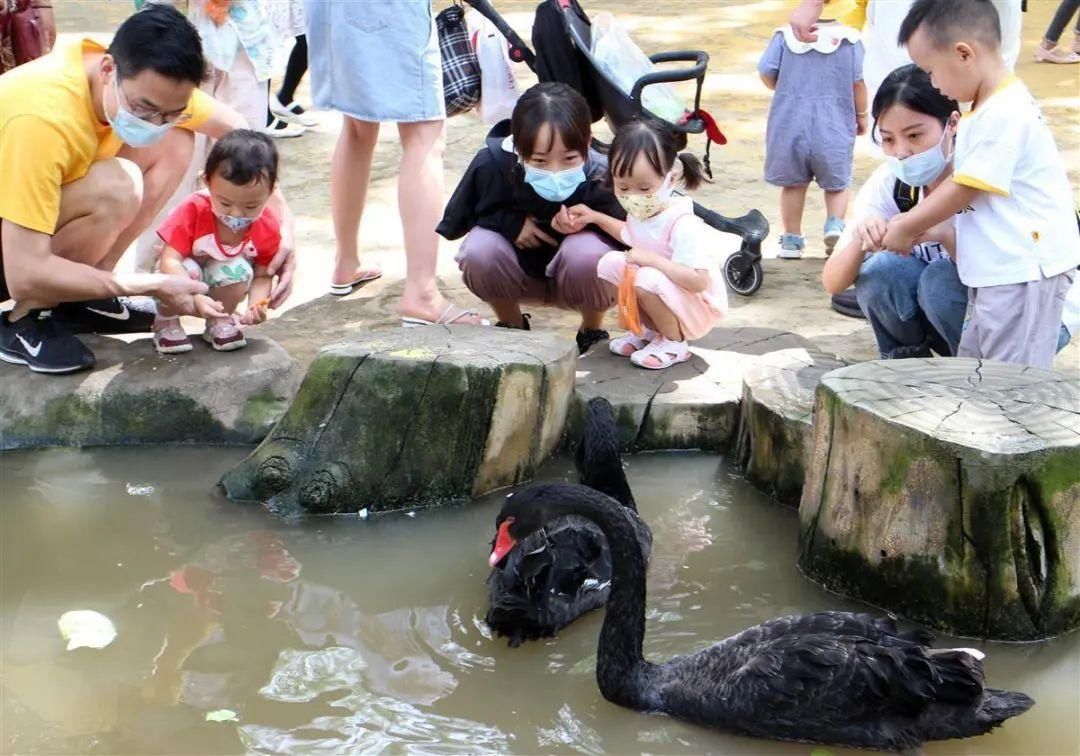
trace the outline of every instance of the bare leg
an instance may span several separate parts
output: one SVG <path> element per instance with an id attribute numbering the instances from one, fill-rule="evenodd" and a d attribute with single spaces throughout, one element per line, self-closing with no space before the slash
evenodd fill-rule
<path id="1" fill-rule="evenodd" d="M 840 191 L 825 191 L 825 203 L 828 216 L 843 219 L 847 213 L 850 191 L 845 189 Z"/>
<path id="2" fill-rule="evenodd" d="M 249 281 L 211 288 L 208 294 L 212 298 L 221 304 L 224 310 L 231 316 L 236 310 L 241 301 L 246 297 L 250 286 L 250 281 Z"/>
<path id="3" fill-rule="evenodd" d="M 138 167 L 128 160 L 110 159 L 94 162 L 84 177 L 62 187 L 57 230 L 51 241 L 51 252 L 60 257 L 100 268 L 121 231 L 135 220 L 143 197 L 143 177 Z M 15 303 L 10 316 L 11 320 L 17 320 L 33 309 L 49 309 L 58 303 L 35 300 L 22 300 Z"/>
<path id="4" fill-rule="evenodd" d="M 397 124 L 404 152 L 398 182 L 398 203 L 403 227 L 406 258 L 406 282 L 400 306 L 401 314 L 432 320 L 439 318 L 447 308 L 447 302 L 438 289 L 435 279 L 439 238 L 434 230 L 440 219 L 443 205 L 443 178 L 444 120 Z M 454 321 L 461 324 L 480 324 L 480 319 L 474 315 Z"/>
<path id="5" fill-rule="evenodd" d="M 161 141 L 149 148 L 133 149 L 124 146 L 118 155 L 136 164 L 143 174 L 143 184 L 142 201 L 134 218 L 127 227 L 122 228 L 105 257 L 97 267 L 111 271 L 128 248 L 149 226 L 176 190 L 188 169 L 194 153 L 194 137 L 192 133 L 183 129 L 172 129 Z"/>
<path id="6" fill-rule="evenodd" d="M 519 327 L 523 327 L 523 316 L 519 301 L 515 300 L 494 300 L 486 303 L 492 308 L 499 322 L 504 322 L 515 328 Z"/>
<path id="7" fill-rule="evenodd" d="M 601 330 L 607 310 L 599 310 L 583 309 L 579 311 L 582 317 L 582 330 Z"/>
<path id="8" fill-rule="evenodd" d="M 801 227 L 808 185 L 781 187 L 781 220 L 784 233 L 802 235 Z"/>
<path id="9" fill-rule="evenodd" d="M 658 332 L 666 338 L 673 341 L 683 341 L 683 336 L 678 318 L 667 307 L 659 296 L 650 292 L 638 289 L 637 294 L 639 306 L 653 324 L 649 327 Z"/>
<path id="10" fill-rule="evenodd" d="M 365 206 L 373 159 L 379 131 L 379 123 L 358 120 L 345 116 L 332 159 L 331 174 L 331 204 L 336 243 L 336 257 L 331 282 L 335 284 L 346 284 L 368 272 L 374 272 L 374 268 L 360 270 L 358 236 L 362 216 Z"/>

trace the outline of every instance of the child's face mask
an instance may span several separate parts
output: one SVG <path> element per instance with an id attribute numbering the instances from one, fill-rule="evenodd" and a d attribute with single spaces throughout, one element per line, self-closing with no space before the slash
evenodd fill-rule
<path id="1" fill-rule="evenodd" d="M 217 218 L 221 222 L 232 231 L 237 233 L 245 231 L 251 227 L 257 218 L 242 216 L 233 216 L 222 213 L 215 209 L 214 213 Z"/>
<path id="2" fill-rule="evenodd" d="M 667 174 L 661 186 L 656 192 L 647 194 L 617 194 L 616 198 L 629 215 L 639 220 L 646 220 L 655 216 L 670 207 L 674 200 L 671 174 Z"/>
<path id="3" fill-rule="evenodd" d="M 525 180 L 540 197 L 550 202 L 561 202 L 573 195 L 577 188 L 587 180 L 583 165 L 557 172 L 534 167 L 524 163 Z"/>
<path id="4" fill-rule="evenodd" d="M 895 177 L 904 183 L 914 187 L 924 187 L 930 184 L 944 172 L 952 158 L 952 150 L 945 152 L 945 144 L 951 144 L 955 130 L 951 122 L 944 131 L 938 144 L 923 152 L 911 155 L 902 159 L 890 156 L 885 159 Z"/>

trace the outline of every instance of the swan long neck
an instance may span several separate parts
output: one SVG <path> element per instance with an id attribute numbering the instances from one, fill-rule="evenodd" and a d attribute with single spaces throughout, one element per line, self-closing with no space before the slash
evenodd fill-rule
<path id="1" fill-rule="evenodd" d="M 643 656 L 643 643 L 645 631 L 646 563 L 634 526 L 626 509 L 607 497 L 598 493 L 559 503 L 557 514 L 575 514 L 592 520 L 605 535 L 612 556 L 612 584 L 598 645 L 597 678 L 601 692 L 609 701 L 636 708 L 645 708 L 641 701 L 645 692 L 647 665 Z"/>

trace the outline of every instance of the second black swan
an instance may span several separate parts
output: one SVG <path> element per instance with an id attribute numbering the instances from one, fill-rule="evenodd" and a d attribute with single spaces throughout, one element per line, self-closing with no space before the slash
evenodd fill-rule
<path id="1" fill-rule="evenodd" d="M 484 620 L 495 633 L 507 637 L 510 647 L 520 645 L 523 641 L 551 636 L 580 616 L 604 604 L 610 591 L 611 565 L 610 553 L 600 528 L 585 518 L 569 515 L 552 520 L 542 531 L 532 534 L 506 553 L 493 568 L 487 580 L 491 604 Z M 582 483 L 612 497 L 634 515 L 635 536 L 648 559 L 652 533 L 636 515 L 636 506 L 622 467 L 618 434 L 613 409 L 608 400 L 598 397 L 588 401 L 585 414 L 585 430 L 577 451 L 576 464 Z"/>
<path id="2" fill-rule="evenodd" d="M 570 484 L 535 484 L 517 490 L 506 502 L 498 518 L 498 537 L 489 561 L 496 563 L 506 552 L 554 519 L 571 515 L 590 519 L 603 531 L 612 555 L 612 586 L 598 643 L 596 675 L 601 694 L 611 702 L 635 710 L 666 713 L 689 722 L 756 737 L 890 750 L 913 749 L 925 741 L 981 735 L 1029 709 L 1034 701 L 1023 693 L 985 687 L 980 651 L 929 648 L 934 636 L 924 631 L 900 632 L 892 619 L 845 612 L 827 612 L 774 619 L 748 629 L 710 647 L 660 663 L 648 662 L 643 656 L 646 592 L 646 563 L 629 510 L 589 487 Z"/>

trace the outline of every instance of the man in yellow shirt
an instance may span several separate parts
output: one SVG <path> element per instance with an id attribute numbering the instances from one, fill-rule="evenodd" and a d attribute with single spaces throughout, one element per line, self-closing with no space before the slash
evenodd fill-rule
<path id="1" fill-rule="evenodd" d="M 0 317 L 0 359 L 44 373 L 65 373 L 92 367 L 95 357 L 71 331 L 111 332 L 149 330 L 152 314 L 130 308 L 119 296 L 154 296 L 181 313 L 206 316 L 209 299 L 194 296 L 206 292 L 204 283 L 162 274 L 119 274 L 112 272 L 123 253 L 153 219 L 182 179 L 194 152 L 193 130 L 215 139 L 247 124 L 237 112 L 196 89 L 206 71 L 200 38 L 188 20 L 171 6 L 153 5 L 133 15 L 119 27 L 108 50 L 88 39 L 66 46 L 0 76 L 0 299 L 15 299 L 14 309 Z M 291 289 L 293 220 L 280 193 L 271 202 L 282 221 L 282 250 L 271 269 L 278 275 L 274 303 L 282 302 Z"/>

